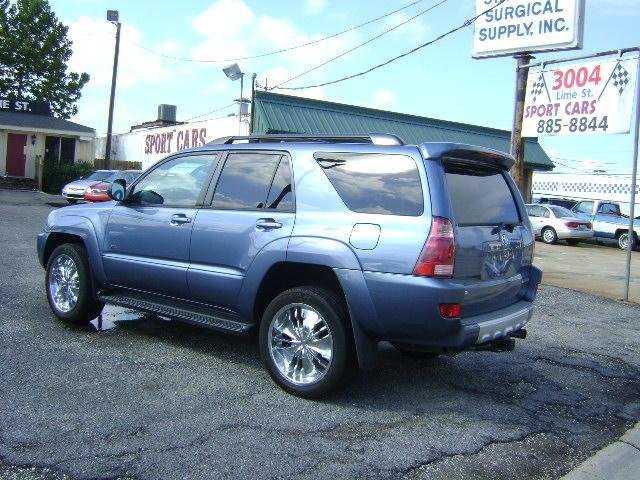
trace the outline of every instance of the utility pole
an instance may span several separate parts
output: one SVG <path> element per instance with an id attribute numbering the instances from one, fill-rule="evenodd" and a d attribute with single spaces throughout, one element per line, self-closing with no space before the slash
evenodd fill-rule
<path id="1" fill-rule="evenodd" d="M 255 90 L 257 74 L 253 72 L 252 76 L 251 99 L 250 123 L 249 128 L 249 135 L 252 135 L 254 131 L 254 126 L 255 104 Z"/>
<path id="2" fill-rule="evenodd" d="M 628 244 L 626 250 L 625 273 L 625 286 L 624 301 L 629 301 L 629 294 L 631 267 L 632 250 L 636 247 L 634 228 L 636 195 L 637 181 L 638 153 L 640 137 L 640 59 L 638 59 L 636 83 L 635 102 L 635 112 L 634 135 L 631 194 L 630 204 Z"/>
<path id="3" fill-rule="evenodd" d="M 239 135 L 242 135 L 242 125 L 243 105 L 244 101 L 243 100 L 243 84 L 244 74 L 243 72 L 240 76 L 240 93 L 239 108 L 239 112 L 238 116 L 239 120 Z"/>
<path id="4" fill-rule="evenodd" d="M 524 151 L 524 142 L 522 138 L 522 129 L 525 99 L 528 74 L 528 65 L 533 56 L 526 54 L 514 56 L 517 61 L 516 84 L 515 102 L 512 132 L 511 137 L 511 154 L 515 159 L 515 163 L 511 171 L 511 175 L 518 186 L 526 200 L 529 192 L 525 192 Z"/>
<path id="5" fill-rule="evenodd" d="M 119 21 L 119 15 L 118 11 L 112 10 L 107 10 L 107 20 L 116 25 L 116 34 L 114 55 L 112 77 L 110 100 L 109 108 L 105 156 L 104 166 L 105 170 L 110 168 L 110 162 L 112 138 L 112 130 L 113 116 L 115 96 L 119 51 L 121 23 Z"/>

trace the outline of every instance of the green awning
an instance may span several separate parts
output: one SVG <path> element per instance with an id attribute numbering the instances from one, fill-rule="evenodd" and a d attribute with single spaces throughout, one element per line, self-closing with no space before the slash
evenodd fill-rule
<path id="1" fill-rule="evenodd" d="M 451 142 L 483 146 L 505 152 L 510 152 L 510 131 L 502 130 L 397 113 L 374 109 L 261 91 L 255 91 L 254 134 L 282 133 L 345 134 L 391 133 L 400 136 L 407 144 L 419 144 L 425 142 Z M 535 170 L 552 170 L 554 165 L 538 142 L 533 139 L 525 139 L 525 167 Z"/>

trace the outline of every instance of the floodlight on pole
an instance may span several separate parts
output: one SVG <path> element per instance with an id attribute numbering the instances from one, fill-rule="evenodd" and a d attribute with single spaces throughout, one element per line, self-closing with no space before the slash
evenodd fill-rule
<path id="1" fill-rule="evenodd" d="M 243 95 L 243 80 L 244 74 L 241 70 L 237 63 L 235 63 L 223 68 L 223 71 L 228 78 L 233 81 L 240 80 L 240 88 L 239 109 L 238 115 L 239 119 L 239 134 L 242 135 L 242 117 Z"/>
<path id="2" fill-rule="evenodd" d="M 111 89 L 109 108 L 105 154 L 104 169 L 110 169 L 111 146 L 112 140 L 112 129 L 114 105 L 119 52 L 120 36 L 121 24 L 119 21 L 119 12 L 116 10 L 107 10 L 107 21 L 108 21 L 116 25 L 116 33 L 114 54 Z"/>

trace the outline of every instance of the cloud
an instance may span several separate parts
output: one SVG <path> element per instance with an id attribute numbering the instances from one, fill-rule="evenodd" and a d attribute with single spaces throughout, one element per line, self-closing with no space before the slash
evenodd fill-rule
<path id="1" fill-rule="evenodd" d="M 420 41 L 425 39 L 427 35 L 431 33 L 431 28 L 423 21 L 419 18 L 415 18 L 404 25 L 399 27 L 390 34 L 396 37 L 400 36 L 407 40 L 414 42 Z M 402 12 L 398 12 L 388 17 L 385 23 L 387 29 L 395 26 L 407 21 L 411 16 Z"/>
<path id="2" fill-rule="evenodd" d="M 93 86 L 110 85 L 112 73 L 112 63 L 115 40 L 115 27 L 108 22 L 86 16 L 83 16 L 76 21 L 67 24 L 69 28 L 68 36 L 73 42 L 73 54 L 68 65 L 71 71 L 89 73 L 91 79 L 88 85 Z M 127 88 L 140 83 L 148 83 L 163 82 L 173 77 L 171 70 L 165 66 L 163 60 L 159 57 L 148 54 L 127 40 L 143 43 L 143 34 L 134 25 L 126 24 L 122 26 L 118 71 L 118 89 Z M 171 42 L 164 42 L 152 48 L 167 52 L 175 48 Z"/>
<path id="3" fill-rule="evenodd" d="M 384 109 L 388 109 L 394 106 L 398 101 L 396 96 L 390 91 L 386 89 L 381 88 L 374 91 L 372 97 L 372 106 L 375 108 Z"/>
<path id="4" fill-rule="evenodd" d="M 327 0 L 306 0 L 306 9 L 307 13 L 314 15 L 321 13 L 324 11 L 327 5 Z"/>
<path id="5" fill-rule="evenodd" d="M 243 0 L 219 0 L 194 19 L 193 26 L 195 31 L 206 37 L 193 48 L 193 55 L 197 58 L 205 59 L 238 58 L 254 56 L 266 52 L 285 49 L 324 38 L 321 34 L 309 32 L 307 27 L 301 28 L 290 20 L 267 15 L 258 15 L 251 10 Z M 263 85 L 267 78 L 270 86 L 278 85 L 289 78 L 325 61 L 360 41 L 358 34 L 353 32 L 299 49 L 295 49 L 264 58 L 237 61 L 245 72 L 257 72 L 258 82 Z M 311 83 L 316 81 L 334 66 L 304 75 L 300 82 Z M 309 96 L 322 97 L 322 90 L 304 93 Z M 224 28 L 216 28 L 220 23 Z"/>

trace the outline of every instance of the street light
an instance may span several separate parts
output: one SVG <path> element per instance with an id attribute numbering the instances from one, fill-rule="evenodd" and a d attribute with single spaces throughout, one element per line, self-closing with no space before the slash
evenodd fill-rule
<path id="1" fill-rule="evenodd" d="M 108 21 L 116 25 L 116 35 L 114 55 L 111 90 L 110 99 L 108 119 L 107 133 L 104 168 L 109 170 L 110 166 L 111 147 L 112 139 L 112 126 L 116 84 L 119 50 L 121 24 L 119 21 L 119 12 L 116 10 L 107 10 L 107 21 Z"/>
<path id="2" fill-rule="evenodd" d="M 243 95 L 243 80 L 244 74 L 241 70 L 237 63 L 233 64 L 223 68 L 223 71 L 228 78 L 233 81 L 240 80 L 240 89 L 239 112 L 239 134 L 243 133 L 242 132 L 242 117 Z"/>

